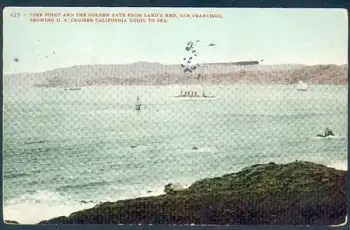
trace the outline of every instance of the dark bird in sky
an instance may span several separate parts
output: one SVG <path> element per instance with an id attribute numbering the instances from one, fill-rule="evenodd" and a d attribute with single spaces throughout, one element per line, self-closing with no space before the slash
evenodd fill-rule
<path id="1" fill-rule="evenodd" d="M 185 49 L 187 50 L 185 51 L 189 51 L 194 47 L 192 45 L 191 46 L 187 46 Z"/>
<path id="2" fill-rule="evenodd" d="M 181 66 L 183 69 L 185 67 L 182 63 Z"/>
<path id="3" fill-rule="evenodd" d="M 55 54 L 55 51 L 53 51 L 53 54 Z"/>
<path id="4" fill-rule="evenodd" d="M 216 44 L 211 43 L 207 46 L 215 46 Z"/>
<path id="5" fill-rule="evenodd" d="M 20 60 L 18 59 L 20 58 L 16 57 L 14 59 L 15 62 L 18 62 Z"/>
<path id="6" fill-rule="evenodd" d="M 200 42 L 200 40 L 196 40 L 196 42 Z"/>
<path id="7" fill-rule="evenodd" d="M 183 60 L 186 60 L 186 58 L 183 58 Z"/>
<path id="8" fill-rule="evenodd" d="M 188 68 L 187 67 L 184 71 L 184 73 L 189 72 L 193 73 L 192 72 L 192 70 Z"/>
<path id="9" fill-rule="evenodd" d="M 265 59 L 261 59 L 260 62 L 263 62 L 264 60 Z"/>
<path id="10" fill-rule="evenodd" d="M 201 76 L 201 74 L 198 74 L 197 79 L 196 77 L 197 81 Z"/>
<path id="11" fill-rule="evenodd" d="M 195 44 L 193 43 L 195 42 L 189 41 L 187 44 L 186 49 L 185 47 L 186 51 L 189 51 L 193 49 Z M 200 40 L 195 41 L 197 42 Z"/>

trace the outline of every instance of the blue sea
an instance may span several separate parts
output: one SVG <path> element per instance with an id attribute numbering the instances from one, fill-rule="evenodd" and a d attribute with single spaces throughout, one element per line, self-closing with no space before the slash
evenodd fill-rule
<path id="1" fill-rule="evenodd" d="M 310 161 L 345 170 L 347 165 L 348 123 L 347 104 L 348 86 L 326 85 L 311 85 L 307 91 L 297 91 L 295 85 L 226 85 L 204 86 L 205 93 L 216 97 L 212 99 L 184 99 L 174 98 L 181 90 L 191 86 L 172 85 L 168 86 L 111 86 L 89 87 L 74 91 L 66 91 L 61 88 L 4 88 L 3 125 L 4 195 L 4 218 L 17 221 L 23 224 L 34 224 L 42 220 L 71 213 L 78 210 L 91 207 L 101 202 L 161 194 L 165 184 L 173 182 L 189 185 L 197 180 L 235 172 L 249 165 L 268 162 L 285 163 L 300 160 Z M 323 132 L 328 126 L 336 135 L 331 138 L 317 138 L 316 135 Z M 136 96 L 141 98 L 142 107 L 140 111 L 135 111 Z"/>

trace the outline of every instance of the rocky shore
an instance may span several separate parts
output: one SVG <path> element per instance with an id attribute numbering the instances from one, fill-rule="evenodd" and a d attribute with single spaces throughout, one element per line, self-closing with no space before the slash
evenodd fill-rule
<path id="1" fill-rule="evenodd" d="M 39 222 L 39 224 L 176 224 L 245 225 L 334 225 L 344 222 L 347 212 L 347 199 L 346 195 L 347 173 L 348 172 L 305 161 L 298 161 L 286 164 L 276 164 L 272 162 L 267 164 L 258 164 L 243 169 L 236 173 L 224 175 L 220 177 L 204 179 L 196 182 L 187 188 L 173 190 L 170 185 L 166 185 L 166 194 L 157 196 L 102 203 L 92 208 L 75 212 L 67 217 L 63 216 Z"/>

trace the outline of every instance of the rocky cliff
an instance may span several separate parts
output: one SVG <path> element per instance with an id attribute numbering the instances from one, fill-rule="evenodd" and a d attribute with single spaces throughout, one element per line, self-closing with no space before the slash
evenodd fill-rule
<path id="1" fill-rule="evenodd" d="M 163 195 L 103 203 L 92 208 L 73 213 L 67 217 L 63 216 L 40 222 L 40 224 L 177 224 L 254 225 L 332 225 L 344 222 L 347 211 L 346 187 L 347 183 L 347 172 L 309 162 L 294 162 L 286 164 L 276 164 L 271 162 L 267 164 L 258 164 L 245 168 L 238 172 L 217 177 L 204 179 L 196 182 L 187 188 L 176 190 L 169 190 L 170 186 L 166 187 L 167 193 Z"/>

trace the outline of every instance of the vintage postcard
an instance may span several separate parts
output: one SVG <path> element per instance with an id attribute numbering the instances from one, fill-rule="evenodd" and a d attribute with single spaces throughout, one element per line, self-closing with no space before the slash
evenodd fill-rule
<path id="1" fill-rule="evenodd" d="M 35 8 L 9 7 L 3 10 L 4 33 L 3 42 L 3 170 L 4 221 L 14 224 L 101 224 L 176 225 L 344 225 L 347 221 L 347 209 L 348 115 L 347 111 L 348 85 L 347 45 L 348 41 L 347 12 L 340 9 L 270 9 L 180 8 Z"/>

